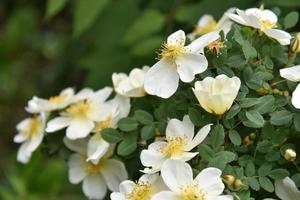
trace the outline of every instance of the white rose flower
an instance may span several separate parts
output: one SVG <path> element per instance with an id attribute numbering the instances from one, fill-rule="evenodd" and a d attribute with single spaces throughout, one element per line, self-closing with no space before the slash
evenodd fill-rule
<path id="1" fill-rule="evenodd" d="M 218 75 L 216 78 L 208 77 L 201 81 L 197 81 L 194 86 L 193 91 L 201 106 L 204 109 L 208 112 L 213 114 L 220 115 L 224 114 L 228 110 L 232 107 L 233 102 L 237 95 L 240 88 L 241 82 L 238 77 L 234 77 L 230 78 L 225 75 Z"/>
<path id="2" fill-rule="evenodd" d="M 153 173 L 158 172 L 165 161 L 169 159 L 174 159 L 183 161 L 187 161 L 191 159 L 196 156 L 199 152 L 190 152 L 193 148 L 200 144 L 206 137 L 210 131 L 211 124 L 209 124 L 200 129 L 196 135 L 194 135 L 194 126 L 187 115 L 183 117 L 183 121 L 176 119 L 171 119 L 168 124 L 166 130 L 166 141 L 158 141 L 153 143 L 148 146 L 148 149 L 142 151 L 140 158 L 142 163 L 146 168 L 142 172 L 149 173 Z"/>
<path id="3" fill-rule="evenodd" d="M 282 200 L 300 200 L 300 192 L 299 190 L 293 181 L 293 180 L 288 177 L 285 178 L 281 180 L 276 180 L 275 183 L 275 192 L 278 197 Z M 272 198 L 271 198 L 267 198 L 263 200 L 276 200 Z"/>
<path id="4" fill-rule="evenodd" d="M 99 122 L 107 118 L 111 109 L 109 105 L 105 103 L 106 99 L 111 95 L 112 89 L 109 87 L 104 87 L 106 88 L 93 92 L 91 90 L 85 89 L 81 91 L 74 97 L 77 101 L 69 106 L 64 112 L 62 112 L 60 117 L 57 117 L 51 120 L 47 123 L 46 132 L 54 132 L 63 128 L 67 127 L 66 134 L 68 138 L 73 139 L 83 138 L 89 135 L 89 134 L 95 127 L 96 122 Z"/>
<path id="5" fill-rule="evenodd" d="M 71 88 L 67 88 L 61 91 L 61 93 L 57 96 L 51 97 L 48 99 L 43 99 L 38 97 L 34 97 L 30 100 L 29 101 L 27 107 L 25 108 L 27 112 L 32 113 L 48 112 L 51 111 L 65 108 L 73 102 L 74 92 L 75 91 Z"/>
<path id="6" fill-rule="evenodd" d="M 43 112 L 39 116 L 35 116 L 30 118 L 27 118 L 20 122 L 16 127 L 18 133 L 14 138 L 14 142 L 17 143 L 22 143 L 22 144 L 19 149 L 17 155 L 17 160 L 22 163 L 28 163 L 30 159 L 32 154 L 38 147 L 41 143 L 43 139 L 45 126 L 46 116 Z"/>
<path id="7" fill-rule="evenodd" d="M 280 76 L 290 81 L 296 82 L 300 82 L 300 65 L 298 65 L 296 66 L 283 69 L 280 70 Z M 292 95 L 292 103 L 295 108 L 300 109 L 300 84 L 298 84 L 298 85 L 294 91 Z"/>
<path id="8" fill-rule="evenodd" d="M 212 32 L 216 31 L 217 32 L 224 31 L 225 35 L 230 31 L 232 24 L 232 22 L 229 17 L 225 14 L 221 17 L 221 18 L 217 23 L 216 21 L 212 15 L 206 14 L 199 19 L 197 24 L 193 32 L 187 35 L 192 40 L 194 40 L 197 35 L 203 35 Z M 227 10 L 226 13 L 233 13 L 235 10 L 235 8 L 231 8 Z"/>
<path id="9" fill-rule="evenodd" d="M 184 31 L 180 30 L 168 36 L 167 43 L 164 43 L 162 49 L 160 53 L 160 60 L 149 69 L 145 76 L 145 91 L 149 94 L 158 96 L 164 98 L 168 98 L 173 95 L 176 91 L 179 83 L 179 79 L 185 82 L 190 82 L 194 80 L 195 75 L 204 72 L 207 68 L 208 62 L 205 56 L 201 54 L 206 46 L 219 38 L 219 34 L 215 32 L 209 33 L 197 39 L 187 46 L 184 46 L 186 38 Z"/>
<path id="10" fill-rule="evenodd" d="M 282 30 L 276 29 L 276 25 L 278 20 L 276 15 L 270 10 L 267 9 L 265 10 L 260 9 L 256 8 L 251 8 L 244 11 L 237 9 L 236 8 L 237 14 L 227 13 L 227 16 L 231 18 L 234 21 L 245 26 L 249 26 L 258 29 L 266 34 L 267 36 L 276 40 L 282 45 L 288 45 L 290 44 L 291 36 L 290 34 Z"/>
<path id="11" fill-rule="evenodd" d="M 114 89 L 118 94 L 128 97 L 142 97 L 146 95 L 144 88 L 144 84 L 145 74 L 149 69 L 149 66 L 145 66 L 141 69 L 135 68 L 128 75 L 124 73 L 113 73 L 112 78 Z"/>
<path id="12" fill-rule="evenodd" d="M 163 182 L 162 178 L 157 174 L 146 174 L 141 177 L 137 182 L 135 182 L 128 180 L 122 182 L 119 187 L 120 192 L 115 192 L 111 194 L 111 200 L 150 200 L 154 194 L 155 194 L 163 190 L 167 189 Z"/>
<path id="13" fill-rule="evenodd" d="M 98 163 L 87 162 L 86 157 L 87 139 L 70 140 L 66 138 L 64 140 L 66 146 L 72 150 L 76 152 L 70 156 L 68 161 L 69 171 L 69 181 L 73 184 L 77 184 L 83 181 L 82 188 L 85 195 L 90 199 L 104 199 L 107 192 L 107 188 L 111 191 L 115 192 L 119 191 L 119 184 L 123 181 L 128 179 L 127 172 L 124 165 L 121 161 L 114 159 L 108 158 L 113 154 L 113 149 L 111 149 L 100 159 Z"/>
<path id="14" fill-rule="evenodd" d="M 163 164 L 161 171 L 161 175 L 165 183 L 171 191 L 163 191 L 153 196 L 152 200 L 179 200 L 183 199 L 204 200 L 233 200 L 233 197 L 230 195 L 222 195 L 223 191 L 225 187 L 222 181 L 221 176 L 222 172 L 216 168 L 207 168 L 203 170 L 193 180 L 193 175 L 192 168 L 188 164 L 181 161 L 175 160 L 168 160 Z"/>
<path id="15" fill-rule="evenodd" d="M 97 163 L 101 157 L 105 154 L 108 149 L 110 145 L 110 144 L 103 139 L 101 135 L 101 131 L 105 128 L 117 128 L 117 122 L 122 118 L 127 117 L 130 111 L 130 102 L 129 98 L 123 96 L 117 95 L 115 98 L 107 102 L 108 106 L 109 104 L 111 108 L 109 115 L 106 118 L 101 121 L 96 123 L 95 127 L 92 132 L 94 132 L 94 134 L 90 139 L 88 143 L 87 152 L 87 157 L 88 155 L 87 161 L 90 161 L 94 163 Z M 106 110 L 103 111 L 107 112 Z"/>

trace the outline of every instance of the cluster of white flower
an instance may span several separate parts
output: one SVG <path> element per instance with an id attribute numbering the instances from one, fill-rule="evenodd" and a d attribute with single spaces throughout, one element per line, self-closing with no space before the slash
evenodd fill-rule
<path id="1" fill-rule="evenodd" d="M 233 22 L 230 19 L 242 25 L 249 26 L 259 30 L 283 45 L 288 45 L 292 36 L 281 30 L 276 29 L 277 18 L 275 14 L 269 10 L 264 10 L 254 8 L 244 11 L 236 9 L 229 9 L 218 23 L 210 15 L 206 15 L 201 18 L 194 32 L 187 35 L 192 42 L 186 46 L 186 34 L 180 29 L 169 36 L 163 45 L 159 55 L 160 60 L 150 68 L 146 66 L 141 69 L 133 69 L 129 75 L 122 73 L 115 73 L 111 76 L 116 95 L 110 99 L 113 89 L 109 87 L 96 91 L 86 88 L 77 93 L 71 88 L 65 89 L 57 96 L 46 99 L 34 97 L 29 101 L 26 110 L 34 116 L 24 120 L 17 125 L 18 134 L 14 137 L 14 141 L 22 144 L 18 152 L 17 160 L 26 164 L 30 159 L 32 153 L 42 142 L 45 132 L 50 133 L 66 128 L 65 144 L 73 153 L 69 159 L 69 179 L 71 183 L 76 184 L 83 181 L 83 193 L 91 199 L 103 199 L 107 192 L 107 188 L 113 192 L 111 196 L 111 200 L 213 200 L 230 200 L 234 198 L 230 195 L 223 195 L 224 187 L 221 176 L 222 172 L 216 168 L 207 168 L 202 171 L 193 179 L 192 169 L 187 162 L 196 156 L 198 152 L 191 152 L 197 146 L 206 138 L 210 131 L 211 124 L 206 125 L 194 135 L 194 125 L 186 114 L 182 121 L 172 118 L 168 122 L 164 139 L 158 139 L 141 152 L 140 159 L 145 169 L 141 171 L 145 173 L 138 181 L 134 182 L 127 180 L 128 176 L 124 165 L 121 161 L 111 158 L 115 148 L 101 137 L 101 131 L 105 128 L 117 128 L 117 122 L 128 115 L 130 111 L 130 98 L 142 97 L 148 94 L 164 98 L 168 98 L 176 92 L 180 80 L 185 83 L 191 83 L 197 75 L 207 70 L 208 62 L 203 50 L 213 44 L 223 46 L 219 36 L 220 31 L 228 33 Z M 196 81 L 192 89 L 202 108 L 208 112 L 220 116 L 230 109 L 237 95 L 241 85 L 239 77 L 230 77 L 222 74 L 215 77 L 207 77 L 200 81 Z M 288 196 L 294 195 L 291 199 L 299 198 L 299 192 L 288 178 L 276 184 L 278 197 L 286 200 Z M 280 70 L 281 76 L 291 81 L 300 82 L 300 66 Z M 292 103 L 296 108 L 300 108 L 300 84 L 293 94 Z M 290 185 L 294 194 L 283 194 L 285 185 Z M 50 112 L 59 112 L 59 116 L 51 119 L 47 122 Z"/>

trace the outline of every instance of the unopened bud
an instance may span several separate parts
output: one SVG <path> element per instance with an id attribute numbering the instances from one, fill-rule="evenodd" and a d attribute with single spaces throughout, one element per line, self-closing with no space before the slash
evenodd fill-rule
<path id="1" fill-rule="evenodd" d="M 244 185 L 240 179 L 236 179 L 234 183 L 235 188 L 239 188 Z"/>
<path id="2" fill-rule="evenodd" d="M 236 179 L 234 176 L 230 175 L 224 175 L 222 178 L 223 182 L 227 184 L 228 185 L 233 185 Z"/>
<path id="3" fill-rule="evenodd" d="M 289 96 L 289 92 L 285 90 L 284 93 L 285 98 L 286 97 Z"/>
<path id="4" fill-rule="evenodd" d="M 256 136 L 256 134 L 254 133 L 252 133 L 249 135 L 251 140 L 255 140 Z"/>
<path id="5" fill-rule="evenodd" d="M 296 53 L 300 52 L 300 33 L 298 33 L 294 39 L 293 39 L 291 43 L 290 50 L 291 52 Z"/>
<path id="6" fill-rule="evenodd" d="M 249 137 L 251 136 L 246 136 L 243 141 L 243 145 L 245 146 L 249 146 L 253 144 L 253 140 Z"/>
<path id="7" fill-rule="evenodd" d="M 284 158 L 289 161 L 294 161 L 296 158 L 296 152 L 292 149 L 286 149 L 284 153 Z"/>

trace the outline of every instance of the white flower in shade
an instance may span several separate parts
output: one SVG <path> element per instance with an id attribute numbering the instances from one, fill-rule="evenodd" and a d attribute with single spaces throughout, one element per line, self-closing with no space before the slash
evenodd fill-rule
<path id="1" fill-rule="evenodd" d="M 282 200 L 300 200 L 300 192 L 299 190 L 293 181 L 293 180 L 288 177 L 285 178 L 281 180 L 276 180 L 275 183 L 275 192 L 278 197 Z M 263 199 L 265 200 L 273 200 L 275 199 L 269 198 Z"/>
<path id="2" fill-rule="evenodd" d="M 194 157 L 199 153 L 197 152 L 190 152 L 193 148 L 200 144 L 206 137 L 210 131 L 211 124 L 209 124 L 200 129 L 196 135 L 194 135 L 194 126 L 187 115 L 183 117 L 183 121 L 176 119 L 171 119 L 168 123 L 166 130 L 166 141 L 158 141 L 153 143 L 149 145 L 148 149 L 142 151 L 140 156 L 142 164 L 146 167 L 142 172 L 149 173 L 154 173 L 160 170 L 164 162 L 169 159 L 174 159 L 184 161 L 188 161 Z"/>
<path id="3" fill-rule="evenodd" d="M 106 87 L 106 88 L 93 92 L 91 90 L 85 89 L 80 92 L 75 96 L 76 102 L 72 104 L 63 112 L 62 112 L 60 117 L 57 117 L 51 120 L 47 123 L 46 132 L 54 132 L 63 128 L 68 127 L 66 130 L 66 134 L 68 138 L 73 139 L 83 138 L 89 135 L 89 134 L 95 127 L 96 123 L 106 119 L 109 114 L 110 109 L 110 105 L 105 103 L 106 100 L 110 95 L 112 91 L 111 87 Z"/>
<path id="4" fill-rule="evenodd" d="M 299 82 L 300 83 L 300 65 L 298 65 L 296 66 L 283 69 L 280 70 L 280 76 L 290 81 L 297 82 Z M 300 109 L 300 85 L 299 83 L 298 85 L 294 91 L 292 95 L 292 103 L 295 108 Z"/>
<path id="5" fill-rule="evenodd" d="M 216 168 L 207 168 L 203 170 L 193 180 L 193 175 L 192 168 L 188 164 L 181 161 L 175 160 L 168 160 L 163 164 L 161 171 L 161 175 L 165 183 L 171 191 L 163 191 L 153 196 L 152 200 L 233 200 L 233 197 L 230 195 L 222 195 L 223 191 L 225 187 L 222 181 L 221 176 L 222 172 Z"/>
<path id="6" fill-rule="evenodd" d="M 112 78 L 113 83 L 115 91 L 119 94 L 124 96 L 131 97 L 142 97 L 146 95 L 144 88 L 144 84 L 145 74 L 149 69 L 149 66 L 145 66 L 141 69 L 135 68 L 128 75 L 124 73 L 113 73 Z"/>
<path id="7" fill-rule="evenodd" d="M 187 36 L 192 40 L 194 40 L 195 37 L 199 35 L 203 35 L 208 33 L 216 31 L 217 32 L 224 31 L 225 35 L 230 31 L 232 24 L 232 22 L 229 17 L 225 14 L 221 17 L 221 18 L 217 23 L 216 21 L 212 15 L 204 14 L 199 20 L 193 32 Z M 235 8 L 231 8 L 227 10 L 226 13 L 233 13 L 235 10 Z"/>
<path id="8" fill-rule="evenodd" d="M 151 200 L 152 196 L 157 193 L 163 190 L 167 189 L 163 182 L 162 178 L 157 174 L 147 174 L 145 175 L 144 175 L 136 182 L 131 181 L 127 180 L 122 182 L 119 187 L 120 192 L 115 192 L 111 194 L 111 200 Z"/>
<path id="9" fill-rule="evenodd" d="M 207 68 L 208 62 L 205 56 L 201 54 L 206 46 L 219 38 L 219 34 L 215 32 L 207 34 L 197 39 L 187 46 L 184 46 L 186 38 L 185 33 L 181 30 L 180 30 L 168 36 L 167 43 L 164 43 L 162 49 L 160 53 L 160 60 L 149 69 L 145 76 L 145 91 L 149 94 L 158 96 L 164 98 L 168 98 L 173 95 L 176 91 L 179 83 L 179 79 L 184 82 L 190 82 L 194 80 L 195 75 L 204 72 Z"/>
<path id="10" fill-rule="evenodd" d="M 121 161 L 114 159 L 108 158 L 112 155 L 113 151 L 112 149 L 107 152 L 99 161 L 98 163 L 87 162 L 86 159 L 86 139 L 70 140 L 65 138 L 64 143 L 65 141 L 66 146 L 77 153 L 72 154 L 68 160 L 69 172 L 69 181 L 73 184 L 77 184 L 83 181 L 82 187 L 83 193 L 90 199 L 104 199 L 107 192 L 107 188 L 111 191 L 115 192 L 119 191 L 119 184 L 123 181 L 128 179 L 127 172 L 124 165 Z"/>
<path id="11" fill-rule="evenodd" d="M 50 111 L 62 109 L 66 107 L 72 103 L 73 101 L 74 94 L 74 90 L 72 88 L 68 88 L 66 89 L 65 89 L 57 96 L 50 97 L 49 99 L 43 99 L 38 97 L 34 97 L 30 100 L 29 101 L 27 107 L 25 108 L 29 113 L 33 113 L 48 112 Z"/>
<path id="12" fill-rule="evenodd" d="M 264 10 L 256 8 L 251 8 L 244 11 L 237 9 L 236 10 L 237 14 L 227 13 L 228 17 L 229 17 L 234 21 L 245 26 L 249 26 L 258 29 L 266 34 L 267 36 L 276 40 L 282 45 L 288 45 L 290 44 L 291 36 L 290 34 L 282 30 L 276 29 L 277 24 L 276 26 L 278 20 L 276 15 L 270 10 Z"/>
<path id="13" fill-rule="evenodd" d="M 197 81 L 194 86 L 193 91 L 200 104 L 203 109 L 212 114 L 221 115 L 231 108 L 233 102 L 237 95 L 241 85 L 241 81 L 238 77 L 234 77 L 230 78 L 225 75 L 218 75 L 216 78 L 208 77 L 201 81 Z"/>
<path id="14" fill-rule="evenodd" d="M 32 154 L 38 147 L 42 142 L 44 135 L 46 117 L 44 113 L 42 113 L 38 116 L 35 116 L 24 120 L 19 123 L 16 128 L 18 132 L 18 133 L 14 138 L 14 142 L 18 143 L 22 143 L 18 151 L 17 156 L 17 160 L 22 163 L 28 163 L 30 159 Z"/>
<path id="15" fill-rule="evenodd" d="M 105 154 L 108 149 L 110 145 L 110 144 L 103 139 L 101 135 L 101 131 L 106 128 L 117 128 L 117 123 L 120 119 L 128 116 L 130 109 L 130 102 L 129 98 L 123 96 L 117 95 L 115 98 L 107 102 L 108 106 L 109 104 L 111 108 L 109 115 L 106 118 L 101 121 L 96 123 L 95 127 L 93 130 L 94 134 L 90 139 L 88 143 L 87 152 L 87 157 L 88 155 L 87 161 L 90 161 L 94 163 L 97 163 L 101 157 Z"/>

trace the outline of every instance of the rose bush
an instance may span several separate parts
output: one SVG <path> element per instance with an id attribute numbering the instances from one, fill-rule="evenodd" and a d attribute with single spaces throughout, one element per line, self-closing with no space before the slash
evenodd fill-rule
<path id="1" fill-rule="evenodd" d="M 113 87 L 106 86 L 102 89 L 96 91 L 86 88 L 76 92 L 70 88 L 63 90 L 59 95 L 45 99 L 34 97 L 29 101 L 26 110 L 33 116 L 19 123 L 14 141 L 22 144 L 18 152 L 17 160 L 23 163 L 28 163 L 32 154 L 38 147 L 45 135 L 50 141 L 52 134 L 62 134 L 62 141 L 68 149 L 69 181 L 74 184 L 82 183 L 83 193 L 90 199 L 158 200 L 175 199 L 189 200 L 272 199 L 292 200 L 300 199 L 300 194 L 297 188 L 300 184 L 300 168 L 297 156 L 300 127 L 299 94 L 300 69 L 297 54 L 300 50 L 300 39 L 285 31 L 272 10 L 252 8 L 244 11 L 237 9 L 229 9 L 217 24 L 210 15 L 201 18 L 193 33 L 187 34 L 182 30 L 176 31 L 168 37 L 158 54 L 158 62 L 149 68 L 133 69 L 130 74 L 116 73 L 112 75 Z M 285 24 L 289 21 L 296 19 L 286 19 Z M 60 133 L 52 133 L 64 129 Z"/>

